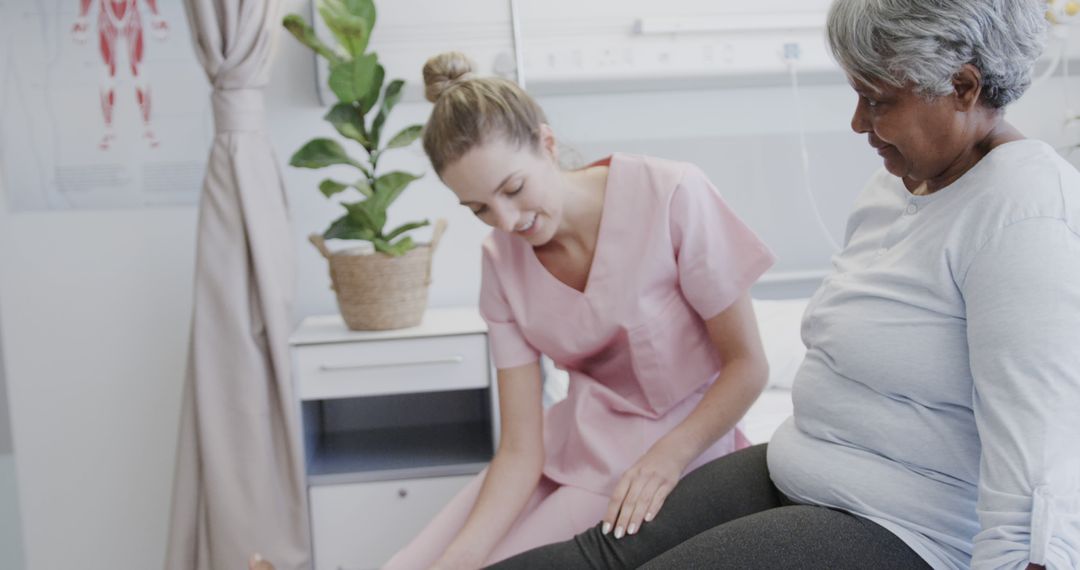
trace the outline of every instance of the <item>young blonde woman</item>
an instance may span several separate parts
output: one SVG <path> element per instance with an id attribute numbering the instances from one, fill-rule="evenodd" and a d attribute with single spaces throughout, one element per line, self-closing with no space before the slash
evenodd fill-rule
<path id="1" fill-rule="evenodd" d="M 559 167 L 555 135 L 535 101 L 509 80 L 475 77 L 465 56 L 451 52 L 430 59 L 424 69 L 428 97 L 435 105 L 424 133 L 424 148 L 440 178 L 478 218 L 495 229 L 484 243 L 480 311 L 487 323 L 500 396 L 501 441 L 490 467 L 454 498 L 408 546 L 390 560 L 387 569 L 475 568 L 540 545 L 567 539 L 598 522 L 616 538 L 634 534 L 655 516 L 682 474 L 708 461 L 749 445 L 736 425 L 765 385 L 767 370 L 747 290 L 773 262 L 772 254 L 728 208 L 702 172 L 690 164 L 618 153 L 575 171 Z M 549 356 L 571 375 L 567 399 L 542 410 L 540 354 Z"/>

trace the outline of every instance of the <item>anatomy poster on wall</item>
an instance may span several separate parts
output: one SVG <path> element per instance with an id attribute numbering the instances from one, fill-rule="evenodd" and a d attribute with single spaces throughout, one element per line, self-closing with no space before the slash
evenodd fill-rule
<path id="1" fill-rule="evenodd" d="M 207 80 L 193 50 L 183 4 L 176 0 L 0 0 L 0 166 L 9 209 L 16 211 L 55 209 L 100 209 L 191 204 L 198 199 L 213 129 Z"/>

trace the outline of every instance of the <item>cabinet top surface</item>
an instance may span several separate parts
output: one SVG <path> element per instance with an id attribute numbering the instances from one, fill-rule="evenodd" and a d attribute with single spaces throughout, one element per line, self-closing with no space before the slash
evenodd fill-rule
<path id="1" fill-rule="evenodd" d="M 351 331 L 345 325 L 340 315 L 326 315 L 306 317 L 289 338 L 290 345 L 295 346 L 414 338 L 451 335 L 486 333 L 486 325 L 479 314 L 476 306 L 469 307 L 456 307 L 434 308 L 427 310 L 421 323 L 415 327 L 383 331 Z"/>

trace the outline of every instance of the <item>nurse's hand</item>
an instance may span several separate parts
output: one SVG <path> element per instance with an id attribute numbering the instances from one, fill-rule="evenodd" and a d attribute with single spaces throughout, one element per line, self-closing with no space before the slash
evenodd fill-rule
<path id="1" fill-rule="evenodd" d="M 672 446 L 665 446 L 659 443 L 651 448 L 640 460 L 623 475 L 616 487 L 603 520 L 602 531 L 605 535 L 614 530 L 614 537 L 619 540 L 625 534 L 633 535 L 640 529 L 643 522 L 649 522 L 656 516 L 668 495 L 678 482 L 680 475 L 689 462 Z"/>

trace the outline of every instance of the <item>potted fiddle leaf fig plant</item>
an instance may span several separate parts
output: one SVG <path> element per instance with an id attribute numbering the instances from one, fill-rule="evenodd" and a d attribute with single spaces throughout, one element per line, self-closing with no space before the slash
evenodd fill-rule
<path id="1" fill-rule="evenodd" d="M 366 52 L 377 14 L 372 0 L 317 0 L 317 10 L 337 44 L 332 46 L 323 41 L 300 15 L 290 14 L 283 19 L 283 26 L 297 39 L 329 63 L 328 85 L 338 101 L 324 117 L 351 147 L 363 150 L 362 158 L 354 158 L 339 141 L 329 138 L 314 138 L 302 146 L 290 159 L 290 166 L 315 169 L 344 166 L 355 171 L 355 177 L 344 181 L 328 177 L 319 184 L 319 190 L 328 200 L 354 195 L 340 202 L 345 211 L 321 234 L 312 234 L 309 238 L 329 262 L 331 280 L 343 318 L 351 330 L 379 330 L 414 326 L 420 322 L 427 303 L 432 256 L 446 221 L 438 220 L 431 243 L 415 243 L 408 232 L 429 225 L 427 220 L 409 222 L 388 230 L 387 210 L 418 175 L 402 171 L 380 172 L 379 162 L 385 152 L 410 146 L 421 135 L 422 125 L 409 125 L 387 139 L 382 132 L 391 111 L 400 100 L 405 82 L 397 78 L 384 85 L 385 72 L 376 54 Z M 373 251 L 361 255 L 353 251 L 331 252 L 324 241 L 330 239 L 370 241 Z"/>

